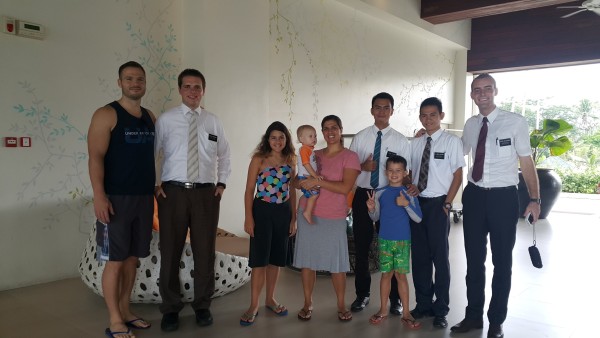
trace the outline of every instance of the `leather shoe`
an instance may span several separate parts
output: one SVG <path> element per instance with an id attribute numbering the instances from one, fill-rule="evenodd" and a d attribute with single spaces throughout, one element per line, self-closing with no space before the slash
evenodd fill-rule
<path id="1" fill-rule="evenodd" d="M 161 329 L 164 331 L 169 331 L 167 332 L 179 330 L 178 329 L 178 323 L 179 325 L 178 318 L 178 314 L 177 312 L 174 312 L 170 313 L 164 313 L 161 322 Z"/>
<path id="2" fill-rule="evenodd" d="M 490 338 L 503 338 L 504 336 L 502 327 L 501 323 L 500 325 L 494 324 L 490 324 L 489 327 L 487 337 Z"/>
<path id="3" fill-rule="evenodd" d="M 351 304 L 351 311 L 354 312 L 359 312 L 363 310 L 369 303 L 370 298 L 368 297 L 357 297 L 355 301 Z"/>
<path id="4" fill-rule="evenodd" d="M 200 309 L 195 311 L 196 321 L 197 325 L 202 327 L 207 326 L 213 324 L 213 318 L 209 309 Z"/>
<path id="5" fill-rule="evenodd" d="M 395 315 L 402 315 L 403 313 L 403 308 L 401 303 L 400 300 L 395 300 L 390 302 L 390 313 L 394 314 Z"/>
<path id="6" fill-rule="evenodd" d="M 451 331 L 453 332 L 460 333 L 464 333 L 469 331 L 473 329 L 482 329 L 483 327 L 483 320 L 468 319 L 466 318 L 459 323 L 452 327 L 451 326 Z"/>
<path id="7" fill-rule="evenodd" d="M 421 318 L 434 316 L 433 312 L 431 309 L 427 310 L 422 310 L 418 308 L 416 308 L 410 311 L 411 316 L 415 319 L 421 319 Z"/>
<path id="8" fill-rule="evenodd" d="M 433 326 L 439 328 L 446 328 L 448 325 L 447 321 L 445 316 L 435 316 L 434 320 L 433 321 Z"/>

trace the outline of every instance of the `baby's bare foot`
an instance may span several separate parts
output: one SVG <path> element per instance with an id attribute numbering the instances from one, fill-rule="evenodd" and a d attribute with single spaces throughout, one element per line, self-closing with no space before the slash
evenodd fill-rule
<path id="1" fill-rule="evenodd" d="M 313 224 L 312 217 L 313 216 L 309 213 L 305 211 L 304 210 L 303 215 L 304 217 L 309 224 Z"/>

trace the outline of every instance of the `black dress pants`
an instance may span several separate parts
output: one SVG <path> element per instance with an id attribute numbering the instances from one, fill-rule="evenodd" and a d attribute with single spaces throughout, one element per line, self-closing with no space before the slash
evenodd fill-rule
<path id="1" fill-rule="evenodd" d="M 446 195 L 433 198 L 419 197 L 419 202 L 423 215 L 422 221 L 418 223 L 411 221 L 412 274 L 415 290 L 416 308 L 423 312 L 432 310 L 435 316 L 447 316 L 449 309 L 449 298 L 450 276 L 448 235 L 450 230 L 449 219 L 443 208 Z M 433 276 L 433 270 L 435 266 L 435 280 Z M 435 294 L 435 302 L 433 299 Z"/>
<path id="2" fill-rule="evenodd" d="M 483 309 L 485 302 L 485 288 L 486 278 L 485 263 L 487 251 L 487 241 L 489 237 L 494 268 L 492 283 L 492 296 L 487 314 L 490 324 L 500 325 L 505 321 L 507 314 L 507 306 L 511 287 L 512 261 L 512 253 L 516 238 L 516 227 L 518 220 L 519 205 L 517 189 L 515 186 L 488 189 L 480 188 L 469 182 L 463 193 L 462 201 L 463 205 L 463 216 L 464 240 L 467 263 L 467 274 L 466 279 L 468 303 L 465 318 L 480 320 L 483 315 Z"/>

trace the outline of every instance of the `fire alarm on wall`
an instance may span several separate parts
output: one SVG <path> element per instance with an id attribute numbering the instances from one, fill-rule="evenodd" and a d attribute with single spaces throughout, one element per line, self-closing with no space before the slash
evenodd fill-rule
<path id="1" fill-rule="evenodd" d="M 5 137 L 4 139 L 4 143 L 5 147 L 17 147 L 17 137 Z"/>
<path id="2" fill-rule="evenodd" d="M 14 35 L 41 40 L 45 39 L 46 33 L 45 27 L 39 24 L 10 17 L 6 16 L 2 16 L 0 20 L 2 24 L 2 30 L 4 33 Z"/>
<path id="3" fill-rule="evenodd" d="M 14 18 L 5 16 L 1 16 L 2 25 L 2 29 L 4 33 L 15 35 L 16 33 L 16 25 L 15 27 L 16 21 Z"/>

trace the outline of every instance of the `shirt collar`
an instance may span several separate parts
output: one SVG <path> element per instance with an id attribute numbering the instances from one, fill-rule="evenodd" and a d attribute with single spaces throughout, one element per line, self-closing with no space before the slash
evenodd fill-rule
<path id="1" fill-rule="evenodd" d="M 186 116 L 187 116 L 187 113 L 191 111 L 196 111 L 196 113 L 200 116 L 202 113 L 202 109 L 203 108 L 199 107 L 194 110 L 190 109 L 189 107 L 182 103 L 180 106 L 180 110 L 183 115 Z"/>
<path id="2" fill-rule="evenodd" d="M 386 127 L 387 128 L 381 129 L 382 134 L 385 135 L 388 131 L 392 129 L 391 125 L 389 125 Z M 381 130 L 377 127 L 378 126 L 372 125 L 372 130 L 375 135 L 376 135 L 378 131 L 380 131 Z"/>
<path id="3" fill-rule="evenodd" d="M 427 133 L 423 135 L 425 138 L 426 139 L 427 137 L 431 137 L 433 141 L 435 141 L 441 137 L 441 136 L 444 131 L 442 128 L 440 128 L 430 136 Z"/>
<path id="4" fill-rule="evenodd" d="M 496 107 L 487 117 L 489 123 L 492 124 L 497 117 L 498 117 L 500 109 L 496 106 Z M 483 122 L 483 117 L 485 117 L 481 114 L 478 115 L 479 121 L 479 123 L 482 124 Z"/>

